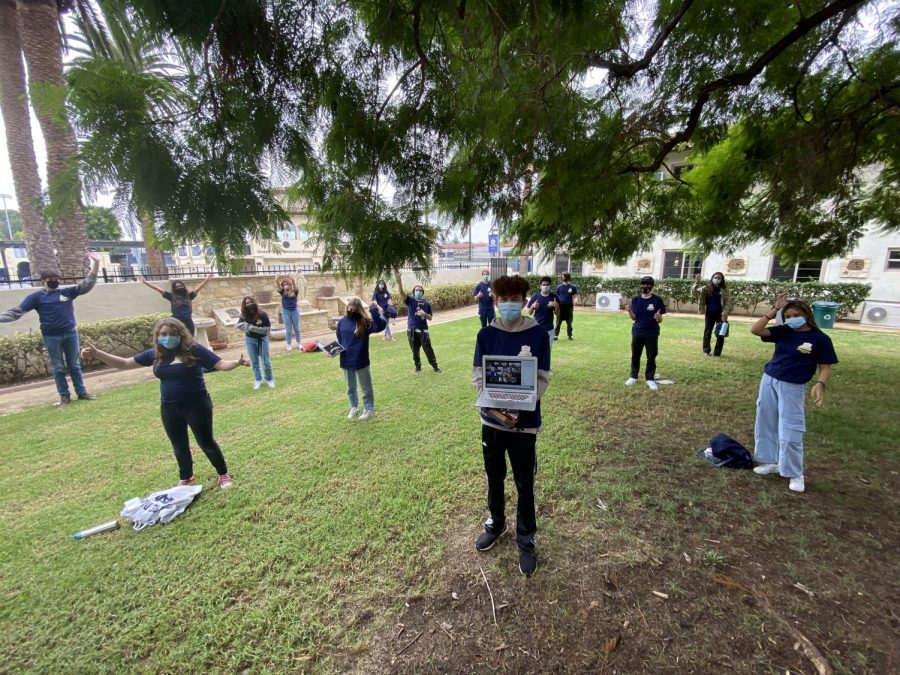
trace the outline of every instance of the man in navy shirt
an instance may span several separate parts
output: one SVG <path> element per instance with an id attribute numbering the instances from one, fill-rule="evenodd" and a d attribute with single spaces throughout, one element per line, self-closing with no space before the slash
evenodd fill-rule
<path id="1" fill-rule="evenodd" d="M 551 292 L 551 277 L 545 276 L 540 279 L 540 292 L 533 295 L 526 308 L 530 312 L 541 327 L 548 331 L 549 338 L 551 342 L 555 339 L 554 326 L 554 316 L 559 315 L 559 302 L 557 296 Z"/>
<path id="2" fill-rule="evenodd" d="M 424 286 L 416 285 L 413 290 L 413 297 L 406 296 L 405 303 L 408 309 L 407 328 L 408 339 L 413 355 L 416 373 L 421 373 L 420 349 L 424 350 L 426 357 L 434 372 L 439 374 L 443 371 L 439 367 L 431 343 L 427 322 L 433 318 L 432 308 L 429 302 L 424 299 Z"/>
<path id="3" fill-rule="evenodd" d="M 568 339 L 573 341 L 573 335 L 572 326 L 574 310 L 574 297 L 578 294 L 578 289 L 574 284 L 570 283 L 571 275 L 568 271 L 561 274 L 562 283 L 557 286 L 556 291 L 556 296 L 558 297 L 559 309 L 555 330 L 555 339 L 559 337 L 562 322 L 566 321 Z"/>
<path id="4" fill-rule="evenodd" d="M 627 309 L 631 318 L 634 322 L 632 329 L 632 353 L 630 377 L 625 384 L 632 387 L 637 381 L 642 353 L 646 348 L 647 360 L 645 375 L 649 389 L 656 391 L 658 387 L 655 380 L 656 368 L 656 359 L 658 352 L 658 339 L 660 332 L 659 324 L 662 320 L 662 316 L 666 313 L 666 308 L 661 298 L 652 292 L 655 284 L 654 279 L 650 276 L 643 276 L 640 281 L 640 295 L 635 296 L 630 302 Z"/>
<path id="5" fill-rule="evenodd" d="M 487 477 L 489 517 L 485 523 L 484 532 L 476 539 L 475 546 L 478 551 L 488 551 L 507 530 L 504 506 L 504 484 L 506 473 L 506 456 L 508 452 L 518 494 L 516 537 L 519 554 L 519 569 L 523 575 L 530 576 L 536 570 L 537 560 L 534 536 L 537 529 L 534 490 L 536 467 L 536 435 L 541 429 L 541 398 L 549 385 L 551 362 L 549 333 L 532 318 L 521 315 L 530 290 L 527 281 L 520 277 L 501 276 L 493 285 L 499 316 L 491 325 L 481 329 L 476 338 L 472 380 L 477 394 L 482 391 L 484 378 L 482 363 L 483 356 L 500 355 L 537 357 L 537 405 L 534 411 L 520 411 L 517 418 L 504 421 L 489 409 L 481 409 L 483 459 Z"/>
<path id="6" fill-rule="evenodd" d="M 51 361 L 54 377 L 60 400 L 57 406 L 62 407 L 70 404 L 71 396 L 66 376 L 67 369 L 79 400 L 94 400 L 95 396 L 88 393 L 84 384 L 80 362 L 80 347 L 73 307 L 74 299 L 91 291 L 96 283 L 100 257 L 95 253 L 89 253 L 92 269 L 78 285 L 60 288 L 60 274 L 54 270 L 45 270 L 40 274 L 45 288 L 28 295 L 19 305 L 0 314 L 0 322 L 16 321 L 28 311 L 34 310 L 38 313 L 42 339 Z"/>
<path id="7" fill-rule="evenodd" d="M 495 319 L 494 306 L 494 300 L 490 280 L 490 273 L 488 269 L 482 269 L 482 279 L 475 287 L 473 291 L 473 295 L 478 301 L 478 311 L 482 329 Z"/>

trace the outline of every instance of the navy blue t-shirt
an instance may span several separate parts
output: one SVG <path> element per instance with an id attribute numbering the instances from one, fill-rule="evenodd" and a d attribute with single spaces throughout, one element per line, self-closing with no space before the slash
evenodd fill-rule
<path id="1" fill-rule="evenodd" d="M 479 310 L 479 314 L 488 314 L 493 312 L 494 304 L 494 300 L 490 293 L 492 284 L 481 281 L 475 286 L 473 292 L 473 297 L 478 295 L 479 292 L 483 294 L 478 300 Z"/>
<path id="2" fill-rule="evenodd" d="M 171 357 L 161 361 L 154 370 L 154 374 L 160 381 L 161 402 L 165 404 L 174 403 L 194 403 L 201 397 L 207 395 L 203 374 L 205 370 L 210 370 L 222 359 L 203 345 L 195 344 L 193 348 L 193 353 L 197 360 L 194 366 L 189 368 L 179 361 L 174 363 Z M 152 366 L 156 357 L 156 349 L 149 349 L 134 356 L 135 362 L 144 367 Z"/>
<path id="3" fill-rule="evenodd" d="M 660 334 L 660 327 L 654 316 L 658 310 L 664 315 L 667 311 L 661 298 L 654 294 L 646 299 L 639 295 L 634 297 L 631 301 L 631 311 L 636 317 L 633 324 L 632 331 L 632 335 L 638 337 L 646 337 Z"/>
<path id="4" fill-rule="evenodd" d="M 408 310 L 407 327 L 411 328 L 424 330 L 428 328 L 427 319 L 416 315 L 416 310 L 421 309 L 430 316 L 434 316 L 429 302 L 423 299 L 419 301 L 408 295 L 405 300 Z"/>
<path id="5" fill-rule="evenodd" d="M 372 300 L 384 311 L 388 306 L 392 296 L 387 290 L 376 290 L 372 296 Z"/>
<path id="6" fill-rule="evenodd" d="M 549 371 L 551 366 L 551 360 L 549 336 L 547 330 L 538 325 L 520 332 L 511 332 L 503 330 L 493 325 L 481 328 L 476 338 L 476 345 L 473 363 L 475 367 L 482 368 L 482 356 L 498 355 L 515 356 L 519 355 L 524 345 L 529 346 L 531 355 L 536 357 L 539 370 Z M 520 411 L 518 419 L 517 428 L 541 428 L 541 403 L 539 399 L 535 411 Z M 483 413 L 481 419 L 486 419 Z"/>
<path id="7" fill-rule="evenodd" d="M 770 336 L 760 338 L 764 342 L 775 342 L 774 357 L 766 364 L 764 372 L 773 378 L 790 383 L 804 384 L 812 379 L 819 364 L 833 364 L 838 362 L 830 337 L 820 330 L 796 331 L 785 325 L 769 327 Z"/>
<path id="8" fill-rule="evenodd" d="M 572 305 L 574 302 L 574 296 L 577 295 L 578 291 L 577 287 L 573 284 L 569 283 L 560 283 L 556 289 L 556 294 L 558 297 L 561 305 Z"/>
<path id="9" fill-rule="evenodd" d="M 538 307 L 535 309 L 534 318 L 542 328 L 548 331 L 554 329 L 554 310 L 548 307 L 549 303 L 554 300 L 558 300 L 556 295 L 552 293 L 544 297 L 541 293 L 535 293 L 532 297 L 528 304 L 531 305 L 537 303 Z"/>
<path id="10" fill-rule="evenodd" d="M 71 286 L 54 290 L 44 289 L 28 294 L 19 306 L 25 311 L 36 310 L 39 317 L 40 328 L 43 335 L 61 335 L 67 332 L 75 330 L 76 324 L 73 306 L 73 302 L 79 293 L 78 286 Z"/>
<path id="11" fill-rule="evenodd" d="M 377 310 L 369 309 L 371 320 L 365 334 L 362 338 L 356 336 L 355 332 L 357 327 L 356 321 L 345 316 L 339 320 L 336 330 L 337 341 L 346 350 L 340 354 L 340 367 L 349 370 L 357 370 L 370 366 L 369 349 L 369 335 L 382 331 L 386 325 L 386 321 Z"/>
<path id="12" fill-rule="evenodd" d="M 707 303 L 706 308 L 708 312 L 717 312 L 723 310 L 722 303 L 721 288 L 714 288 L 712 294 L 707 294 Z"/>
<path id="13" fill-rule="evenodd" d="M 281 306 L 283 311 L 292 311 L 297 309 L 298 298 L 299 294 L 294 292 L 285 292 L 282 288 L 277 291 L 281 296 Z"/>
<path id="14" fill-rule="evenodd" d="M 192 301 L 197 296 L 196 292 L 190 292 L 185 295 L 179 295 L 167 291 L 163 293 L 163 298 L 170 302 L 172 316 L 181 321 L 191 319 L 192 315 Z"/>

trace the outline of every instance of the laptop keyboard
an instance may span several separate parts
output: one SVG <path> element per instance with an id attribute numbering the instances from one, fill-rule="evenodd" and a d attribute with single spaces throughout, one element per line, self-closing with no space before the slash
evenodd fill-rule
<path id="1" fill-rule="evenodd" d="M 489 393 L 488 396 L 491 400 L 500 401 L 526 401 L 530 399 L 531 395 L 527 394 L 507 393 Z"/>

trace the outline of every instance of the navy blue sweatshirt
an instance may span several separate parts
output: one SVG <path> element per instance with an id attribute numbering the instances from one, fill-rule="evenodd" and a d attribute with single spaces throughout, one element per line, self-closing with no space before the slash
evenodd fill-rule
<path id="1" fill-rule="evenodd" d="M 362 337 L 356 337 L 357 322 L 345 316 L 339 320 L 336 330 L 337 340 L 345 351 L 340 354 L 340 367 L 347 370 L 356 370 L 365 368 L 370 365 L 369 350 L 369 335 L 380 332 L 385 329 L 386 323 L 379 311 L 369 308 L 371 322 L 366 328 L 366 334 Z"/>

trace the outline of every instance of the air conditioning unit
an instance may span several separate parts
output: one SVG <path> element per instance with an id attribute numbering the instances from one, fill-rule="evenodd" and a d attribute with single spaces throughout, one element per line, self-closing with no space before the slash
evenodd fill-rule
<path id="1" fill-rule="evenodd" d="M 617 293 L 596 293 L 595 309 L 602 311 L 619 311 L 621 306 L 621 294 Z"/>
<path id="2" fill-rule="evenodd" d="M 860 321 L 861 325 L 894 328 L 900 328 L 900 303 L 896 302 L 888 302 L 866 301 L 864 307 Z"/>

